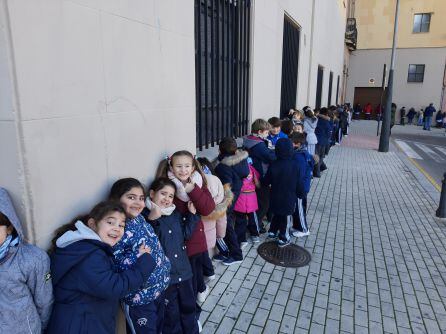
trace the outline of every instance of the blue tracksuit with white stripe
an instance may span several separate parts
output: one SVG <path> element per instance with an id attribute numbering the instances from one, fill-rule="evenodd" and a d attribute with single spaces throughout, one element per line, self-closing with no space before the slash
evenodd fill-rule
<path id="1" fill-rule="evenodd" d="M 308 228 L 306 218 L 307 195 L 310 189 L 311 180 L 314 163 L 313 157 L 309 154 L 306 148 L 299 148 L 294 151 L 293 160 L 297 163 L 299 172 L 299 176 L 297 196 L 296 206 L 295 211 L 293 215 L 293 228 L 301 232 L 308 232 Z"/>

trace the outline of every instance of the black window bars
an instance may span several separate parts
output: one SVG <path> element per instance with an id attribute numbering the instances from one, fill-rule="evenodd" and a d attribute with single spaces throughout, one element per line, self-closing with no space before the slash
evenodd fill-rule
<path id="1" fill-rule="evenodd" d="M 222 138 L 227 136 L 240 137 L 248 132 L 249 117 L 248 112 L 249 100 L 250 40 L 251 0 L 195 0 L 195 62 L 196 96 L 196 144 L 199 150 L 213 146 Z"/>

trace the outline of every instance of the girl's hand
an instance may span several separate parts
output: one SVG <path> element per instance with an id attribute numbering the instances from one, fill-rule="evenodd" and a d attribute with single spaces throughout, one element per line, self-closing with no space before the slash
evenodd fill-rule
<path id="1" fill-rule="evenodd" d="M 195 187 L 195 183 L 193 182 L 191 182 L 193 181 L 189 179 L 188 183 L 186 183 L 185 188 L 186 193 L 190 193 L 194 188 Z"/>
<path id="2" fill-rule="evenodd" d="M 147 218 L 152 221 L 157 219 L 161 217 L 161 209 L 157 205 L 153 205 L 151 210 L 150 213 Z"/>
<path id="3" fill-rule="evenodd" d="M 145 245 L 144 241 L 140 246 L 139 249 L 138 255 L 137 255 L 138 257 L 143 256 L 141 255 L 148 253 L 146 254 L 151 254 L 151 248 Z"/>
<path id="4" fill-rule="evenodd" d="M 195 214 L 196 214 L 196 209 L 193 203 L 191 202 L 193 201 L 189 201 L 188 204 L 188 209 L 190 213 Z"/>

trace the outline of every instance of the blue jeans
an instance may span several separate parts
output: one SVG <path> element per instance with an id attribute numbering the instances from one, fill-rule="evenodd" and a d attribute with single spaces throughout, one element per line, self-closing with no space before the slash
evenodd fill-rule
<path id="1" fill-rule="evenodd" d="M 425 116 L 425 118 L 424 129 L 429 130 L 430 130 L 431 124 L 431 122 L 432 116 Z"/>

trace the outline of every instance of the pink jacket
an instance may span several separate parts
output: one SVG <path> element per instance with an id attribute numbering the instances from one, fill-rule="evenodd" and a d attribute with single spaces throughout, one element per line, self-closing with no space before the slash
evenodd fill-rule
<path id="1" fill-rule="evenodd" d="M 227 221 L 226 212 L 227 208 L 231 205 L 233 199 L 233 195 L 229 187 L 224 187 L 219 178 L 213 175 L 206 174 L 207 187 L 216 205 L 214 211 L 210 215 L 202 217 L 208 250 L 214 248 L 216 244 L 216 238 L 223 238 L 225 237 Z"/>
<path id="2" fill-rule="evenodd" d="M 250 172 L 248 176 L 243 179 L 243 183 L 239 197 L 234 207 L 234 211 L 242 213 L 249 213 L 254 212 L 258 210 L 258 204 L 257 200 L 255 180 L 259 180 L 260 175 L 255 168 L 251 165 L 249 165 Z"/>

